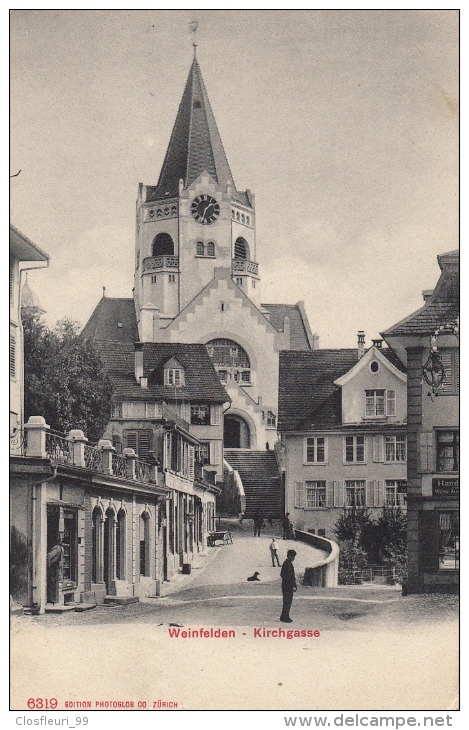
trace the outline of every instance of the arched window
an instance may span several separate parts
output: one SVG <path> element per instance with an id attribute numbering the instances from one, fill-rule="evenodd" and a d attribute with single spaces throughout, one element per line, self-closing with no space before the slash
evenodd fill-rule
<path id="1" fill-rule="evenodd" d="M 165 233 L 159 233 L 155 238 L 152 245 L 152 256 L 174 255 L 174 244 L 173 240 L 169 234 Z"/>
<path id="2" fill-rule="evenodd" d="M 209 242 L 207 245 L 207 256 L 215 256 L 215 245 L 213 242 Z"/>
<path id="3" fill-rule="evenodd" d="M 99 507 L 95 507 L 92 514 L 92 583 L 101 583 L 103 579 L 103 515 L 101 510 Z"/>
<path id="4" fill-rule="evenodd" d="M 245 350 L 237 342 L 227 339 L 216 339 L 207 343 L 206 347 L 214 365 L 219 366 L 231 367 L 250 368 L 250 360 Z"/>
<path id="5" fill-rule="evenodd" d="M 204 246 L 203 242 L 199 241 L 198 241 L 196 245 L 196 255 L 199 256 L 204 256 Z"/>
<path id="6" fill-rule="evenodd" d="M 249 248 L 247 243 L 245 239 L 241 237 L 236 239 L 234 247 L 234 259 L 240 259 L 245 260 L 249 259 Z"/>
<path id="7" fill-rule="evenodd" d="M 116 537 L 116 578 L 120 580 L 125 580 L 125 538 L 126 516 L 124 509 L 120 509 L 117 514 Z"/>
<path id="8" fill-rule="evenodd" d="M 145 511 L 140 517 L 140 576 L 149 576 L 150 574 L 150 515 Z"/>

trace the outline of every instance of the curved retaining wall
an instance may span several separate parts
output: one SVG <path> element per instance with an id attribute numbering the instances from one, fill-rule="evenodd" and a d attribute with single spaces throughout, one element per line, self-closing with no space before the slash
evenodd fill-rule
<path id="1" fill-rule="evenodd" d="M 296 538 L 310 545 L 327 553 L 327 556 L 323 562 L 316 566 L 306 568 L 303 581 L 303 585 L 310 585 L 314 587 L 326 587 L 330 588 L 338 586 L 338 577 L 339 547 L 336 543 L 324 537 L 295 529 Z"/>

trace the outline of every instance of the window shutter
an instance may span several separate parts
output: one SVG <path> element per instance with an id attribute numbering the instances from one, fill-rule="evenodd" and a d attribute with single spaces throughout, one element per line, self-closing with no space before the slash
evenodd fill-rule
<path id="1" fill-rule="evenodd" d="M 133 449 L 137 454 L 137 432 L 135 431 L 126 431 L 125 434 L 125 448 L 129 448 Z"/>
<path id="2" fill-rule="evenodd" d="M 419 437 L 420 445 L 419 451 L 420 457 L 419 471 L 422 473 L 431 473 L 433 470 L 433 440 L 434 436 L 432 430 L 427 432 L 421 432 Z"/>
<path id="3" fill-rule="evenodd" d="M 421 568 L 431 570 L 438 570 L 438 511 L 421 511 L 419 522 L 419 562 Z"/>
<path id="4" fill-rule="evenodd" d="M 445 393 L 453 393 L 453 367 L 452 350 L 443 350 L 438 353 L 440 357 L 443 367 L 445 371 L 445 378 L 438 392 Z"/>
<path id="5" fill-rule="evenodd" d="M 221 405 L 217 404 L 215 404 L 210 406 L 210 421 L 211 425 L 220 425 L 221 423 Z"/>
<path id="6" fill-rule="evenodd" d="M 304 508 L 304 482 L 295 482 L 295 508 Z"/>
<path id="7" fill-rule="evenodd" d="M 373 462 L 383 462 L 384 458 L 384 437 L 381 435 L 373 435 Z"/>
<path id="8" fill-rule="evenodd" d="M 10 337 L 9 360 L 9 369 L 10 377 L 13 378 L 16 376 L 16 335 L 10 332 Z"/>
<path id="9" fill-rule="evenodd" d="M 344 483 L 343 481 L 334 481 L 334 506 L 339 507 L 343 507 L 345 502 L 345 498 Z"/>
<path id="10" fill-rule="evenodd" d="M 375 480 L 368 480 L 366 484 L 366 498 L 365 507 L 373 507 L 375 502 Z"/>
<path id="11" fill-rule="evenodd" d="M 390 416 L 394 416 L 396 413 L 396 390 L 387 390 L 386 395 L 387 402 L 386 405 L 386 415 Z"/>
<path id="12" fill-rule="evenodd" d="M 454 367 L 453 378 L 454 384 L 453 391 L 455 394 L 459 394 L 459 349 L 454 349 Z"/>
<path id="13" fill-rule="evenodd" d="M 385 503 L 385 488 L 384 481 L 380 480 L 375 482 L 375 506 L 380 507 L 384 507 Z"/>
<path id="14" fill-rule="evenodd" d="M 211 441 L 210 444 L 210 464 L 220 464 L 222 460 L 221 447 L 221 442 L 217 441 Z"/>
<path id="15" fill-rule="evenodd" d="M 138 455 L 140 459 L 148 460 L 151 447 L 151 431 L 142 430 L 138 432 Z"/>
<path id="16" fill-rule="evenodd" d="M 329 507 L 333 507 L 335 504 L 335 488 L 334 490 L 335 483 L 332 481 L 327 481 L 326 484 L 326 506 Z"/>
<path id="17" fill-rule="evenodd" d="M 169 433 L 164 434 L 165 444 L 165 459 L 164 468 L 169 469 L 170 469 L 171 465 L 171 437 Z"/>
<path id="18" fill-rule="evenodd" d="M 194 447 L 191 445 L 189 445 L 188 462 L 189 460 L 188 467 L 188 474 L 189 478 L 193 480 L 194 478 Z"/>

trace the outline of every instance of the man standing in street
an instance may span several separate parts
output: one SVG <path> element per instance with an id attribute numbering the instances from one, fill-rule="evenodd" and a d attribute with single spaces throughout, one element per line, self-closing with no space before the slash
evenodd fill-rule
<path id="1" fill-rule="evenodd" d="M 275 560 L 276 562 L 278 567 L 280 567 L 280 563 L 278 555 L 278 546 L 274 536 L 269 547 L 271 553 L 272 565 L 274 568 L 275 566 Z"/>
<path id="2" fill-rule="evenodd" d="M 293 597 L 293 593 L 297 590 L 297 586 L 293 562 L 296 556 L 296 550 L 287 550 L 287 558 L 284 562 L 281 569 L 283 604 L 282 613 L 280 617 L 280 621 L 288 623 L 293 622 L 289 615 Z"/>
<path id="3" fill-rule="evenodd" d="M 263 518 L 261 513 L 259 509 L 258 509 L 255 514 L 254 519 L 254 536 L 260 536 L 261 534 L 261 530 L 263 523 Z"/>

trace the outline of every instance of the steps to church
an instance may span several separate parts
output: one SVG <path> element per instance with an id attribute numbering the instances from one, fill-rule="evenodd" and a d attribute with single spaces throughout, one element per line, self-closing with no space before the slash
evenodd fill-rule
<path id="1" fill-rule="evenodd" d="M 239 473 L 246 494 L 246 507 L 245 514 L 247 518 L 253 517 L 258 508 L 265 518 L 270 514 L 274 517 L 279 517 L 283 515 L 283 496 L 282 481 L 274 451 L 256 451 L 244 449 L 224 449 L 224 458 L 231 467 Z"/>

